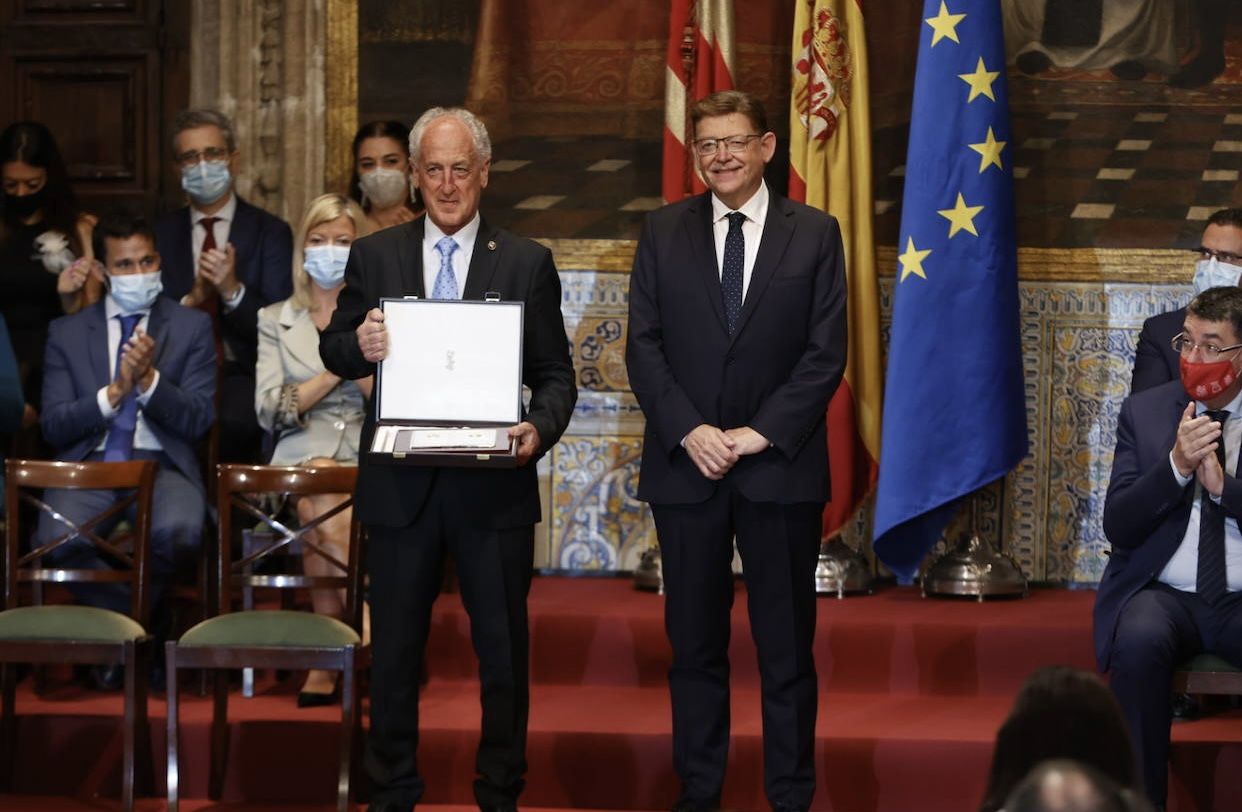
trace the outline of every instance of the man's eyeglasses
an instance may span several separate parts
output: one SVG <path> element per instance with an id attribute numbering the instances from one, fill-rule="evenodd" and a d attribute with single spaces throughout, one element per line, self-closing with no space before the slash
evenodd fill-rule
<path id="1" fill-rule="evenodd" d="M 742 134 L 721 138 L 710 138 L 700 139 L 694 142 L 695 149 L 698 155 L 704 157 L 715 155 L 723 144 L 727 153 L 736 154 L 743 152 L 751 140 L 761 138 L 762 134 Z"/>
<path id="2" fill-rule="evenodd" d="M 217 148 L 213 147 L 202 151 L 193 150 L 178 154 L 175 158 L 178 163 L 183 166 L 191 166 L 197 164 L 202 160 L 213 161 L 223 161 L 228 159 L 230 155 L 229 151 L 224 148 Z"/>
<path id="3" fill-rule="evenodd" d="M 1225 251 L 1214 250 L 1203 246 L 1191 250 L 1199 259 L 1206 260 L 1215 259 L 1219 262 L 1229 264 L 1238 264 L 1242 259 L 1242 254 Z"/>
<path id="4" fill-rule="evenodd" d="M 1171 347 L 1181 356 L 1190 356 L 1197 348 L 1200 352 L 1205 361 L 1210 363 L 1220 360 L 1222 355 L 1242 348 L 1242 344 L 1237 344 L 1222 348 L 1212 344 L 1205 343 L 1201 344 L 1193 341 L 1184 333 L 1180 333 L 1171 340 Z"/>

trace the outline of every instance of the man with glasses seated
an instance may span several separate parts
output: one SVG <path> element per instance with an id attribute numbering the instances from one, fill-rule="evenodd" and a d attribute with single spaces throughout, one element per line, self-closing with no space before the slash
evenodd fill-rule
<path id="1" fill-rule="evenodd" d="M 261 443 L 254 405 L 258 310 L 291 295 L 292 232 L 287 222 L 242 200 L 233 189 L 239 156 L 230 119 L 212 110 L 188 110 L 177 115 L 172 128 L 173 154 L 189 204 L 162 217 L 155 226 L 157 246 L 163 259 L 165 293 L 187 306 L 201 308 L 213 316 L 220 375 L 220 460 L 228 462 L 259 462 L 255 454 Z"/>
<path id="2" fill-rule="evenodd" d="M 1192 251 L 1197 257 L 1193 281 L 1195 295 L 1213 287 L 1238 285 L 1242 271 L 1242 208 L 1221 209 L 1210 216 L 1198 247 Z M 1179 356 L 1172 350 L 1170 342 L 1181 331 L 1186 312 L 1185 307 L 1147 318 L 1140 333 L 1132 376 L 1131 393 L 1137 392 L 1178 378 Z"/>
<path id="3" fill-rule="evenodd" d="M 1094 640 L 1099 668 L 1109 673 L 1109 681 L 1127 720 L 1150 801 L 1162 810 L 1167 790 L 1167 760 L 1172 713 L 1171 676 L 1180 664 L 1200 653 L 1212 653 L 1242 667 L 1242 538 L 1238 520 L 1242 513 L 1242 483 L 1237 470 L 1242 430 L 1242 288 L 1234 285 L 1210 288 L 1196 296 L 1187 307 L 1181 331 L 1169 343 L 1179 362 L 1179 379 L 1130 395 L 1121 407 L 1112 472 L 1104 507 L 1103 526 L 1112 549 L 1094 607 Z"/>

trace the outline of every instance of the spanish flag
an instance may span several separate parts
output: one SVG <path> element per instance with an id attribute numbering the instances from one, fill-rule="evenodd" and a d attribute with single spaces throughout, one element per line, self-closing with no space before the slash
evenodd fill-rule
<path id="1" fill-rule="evenodd" d="M 878 291 L 873 234 L 873 207 L 870 122 L 868 106 L 867 58 L 861 0 L 797 0 L 794 27 L 790 149 L 791 153 L 790 196 L 833 215 L 841 226 L 847 273 L 849 329 L 849 348 L 845 378 L 828 407 L 828 439 L 831 497 L 824 514 L 824 535 L 834 535 L 851 517 L 876 483 L 881 431 L 882 385 Z"/>
<path id="2" fill-rule="evenodd" d="M 669 39 L 667 53 L 662 195 L 666 203 L 676 202 L 686 196 L 703 192 L 706 188 L 694 170 L 695 164 L 686 145 L 691 137 L 689 111 L 695 102 L 714 92 L 733 89 L 734 53 L 735 46 L 733 0 L 673 0 L 671 5 Z"/>

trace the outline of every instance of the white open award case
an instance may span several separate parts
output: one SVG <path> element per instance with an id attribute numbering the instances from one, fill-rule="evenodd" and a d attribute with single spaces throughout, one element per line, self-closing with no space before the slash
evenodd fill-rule
<path id="1" fill-rule="evenodd" d="M 376 430 L 367 452 L 373 461 L 395 464 L 466 467 L 515 467 L 515 446 L 506 429 L 522 421 L 521 380 L 524 303 L 490 299 L 480 301 L 384 298 L 380 302 L 388 337 L 387 357 L 378 364 L 375 388 Z"/>

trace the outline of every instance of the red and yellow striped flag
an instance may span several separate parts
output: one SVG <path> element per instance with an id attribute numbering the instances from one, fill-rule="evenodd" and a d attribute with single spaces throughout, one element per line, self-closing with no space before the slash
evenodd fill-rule
<path id="1" fill-rule="evenodd" d="M 662 193 L 665 202 L 674 202 L 688 195 L 704 192 L 705 187 L 694 170 L 695 166 L 686 144 L 690 136 L 689 108 L 698 100 L 715 91 L 733 89 L 734 51 L 734 23 L 733 0 L 672 0 L 666 68 L 666 87 Z"/>
<path id="2" fill-rule="evenodd" d="M 834 215 L 841 226 L 847 273 L 849 330 L 849 349 L 845 377 L 828 408 L 828 436 L 832 498 L 824 512 L 824 535 L 840 531 L 875 485 L 879 458 L 882 387 L 878 290 L 874 247 L 870 117 L 868 107 L 867 57 L 861 0 L 798 0 L 794 26 L 790 148 L 791 152 L 790 196 Z"/>

